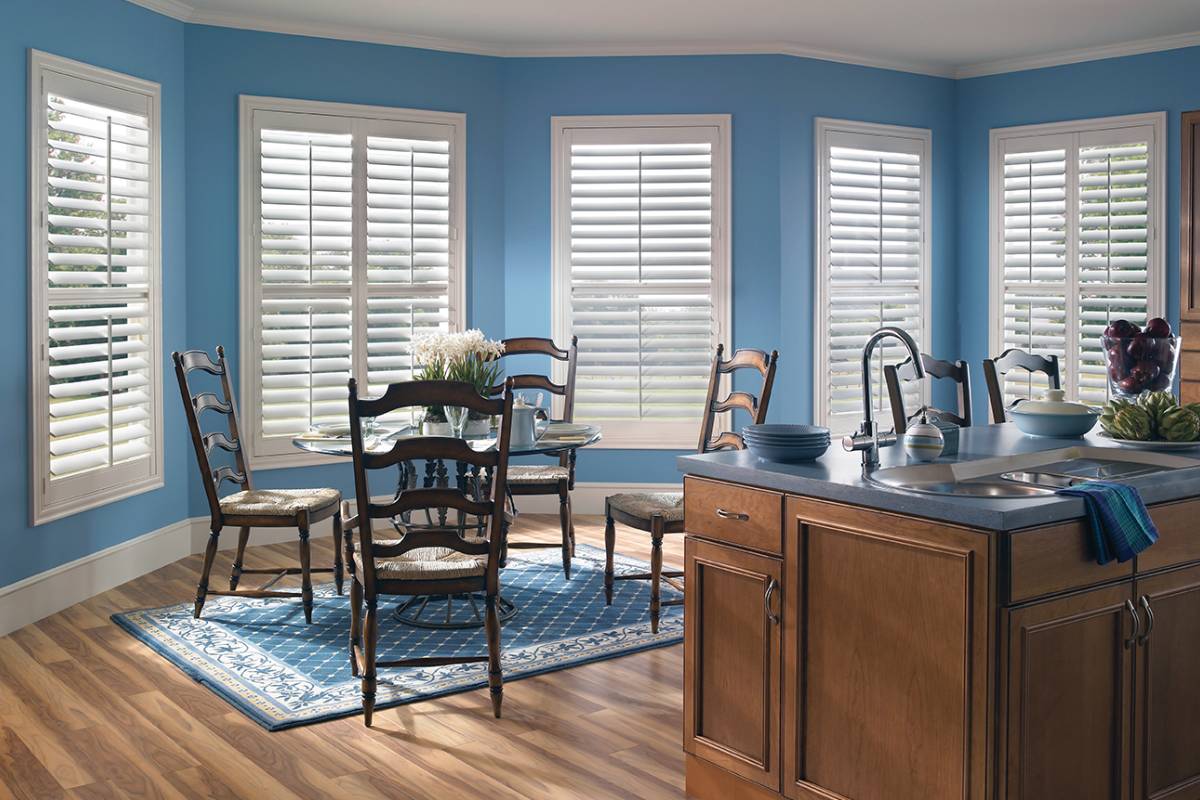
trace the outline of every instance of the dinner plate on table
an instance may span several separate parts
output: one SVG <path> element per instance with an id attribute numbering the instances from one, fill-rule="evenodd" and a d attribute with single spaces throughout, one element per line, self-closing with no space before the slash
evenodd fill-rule
<path id="1" fill-rule="evenodd" d="M 1171 451 L 1192 450 L 1200 448 L 1200 441 L 1180 442 L 1175 442 L 1163 440 L 1131 440 L 1118 438 L 1105 431 L 1100 431 L 1097 436 L 1127 448 L 1151 451 Z"/>

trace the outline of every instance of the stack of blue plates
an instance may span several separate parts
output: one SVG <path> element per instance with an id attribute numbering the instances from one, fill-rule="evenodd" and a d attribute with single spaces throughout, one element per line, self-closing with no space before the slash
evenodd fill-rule
<path id="1" fill-rule="evenodd" d="M 817 426 L 790 424 L 761 424 L 743 427 L 742 435 L 748 449 L 755 455 L 764 460 L 785 462 L 794 461 L 809 461 L 818 458 L 825 453 L 830 443 L 830 434 L 829 429 Z"/>

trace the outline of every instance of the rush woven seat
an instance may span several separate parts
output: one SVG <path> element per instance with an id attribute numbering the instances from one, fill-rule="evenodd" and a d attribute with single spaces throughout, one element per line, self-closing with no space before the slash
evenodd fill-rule
<path id="1" fill-rule="evenodd" d="M 327 488 L 310 489 L 265 489 L 241 491 L 220 499 L 220 508 L 226 514 L 278 515 L 292 517 L 300 511 L 315 512 L 339 504 L 341 499 L 340 491 Z"/>
<path id="2" fill-rule="evenodd" d="M 643 519 L 648 523 L 657 514 L 666 522 L 682 521 L 684 516 L 682 492 L 665 492 L 663 493 L 625 493 L 608 496 L 607 501 L 609 507 L 629 515 Z"/>
<path id="3" fill-rule="evenodd" d="M 561 480 L 569 480 L 571 471 L 566 467 L 555 465 L 514 465 L 509 467 L 509 483 L 552 483 Z"/>

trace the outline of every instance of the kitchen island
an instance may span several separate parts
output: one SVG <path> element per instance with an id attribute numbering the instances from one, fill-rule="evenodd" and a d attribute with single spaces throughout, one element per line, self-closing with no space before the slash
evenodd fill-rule
<path id="1" fill-rule="evenodd" d="M 803 465 L 761 462 L 745 451 L 682 456 L 678 467 L 685 473 L 686 599 L 684 740 L 689 794 L 699 798 L 786 797 L 808 800 L 933 800 L 999 798 L 1033 800 L 1200 800 L 1200 465 L 1129 479 L 1150 506 L 1161 540 L 1132 561 L 1099 566 L 1093 559 L 1081 500 L 1050 495 L 1019 500 L 901 492 L 864 480 L 859 458 L 835 446 L 821 460 Z M 1026 438 L 1010 425 L 964 428 L 954 461 L 1112 443 L 1094 434 L 1082 441 Z M 881 468 L 905 463 L 898 447 L 881 452 Z"/>

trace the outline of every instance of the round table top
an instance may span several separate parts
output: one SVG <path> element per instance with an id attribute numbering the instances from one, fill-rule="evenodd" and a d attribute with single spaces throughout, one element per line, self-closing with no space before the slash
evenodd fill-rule
<path id="1" fill-rule="evenodd" d="M 602 439 L 599 426 L 574 423 L 551 422 L 538 425 L 538 438 L 529 446 L 510 446 L 510 456 L 545 454 L 554 454 L 591 445 Z M 292 438 L 293 445 L 302 450 L 328 455 L 348 457 L 353 454 L 350 436 L 331 436 L 308 433 Z M 379 436 L 367 438 L 367 451 L 384 452 L 390 448 L 390 443 L 400 438 L 414 438 L 420 436 L 419 431 L 411 426 L 405 426 L 398 429 L 384 429 Z M 497 444 L 494 431 L 491 435 L 468 436 L 463 437 L 477 450 L 493 449 Z"/>

